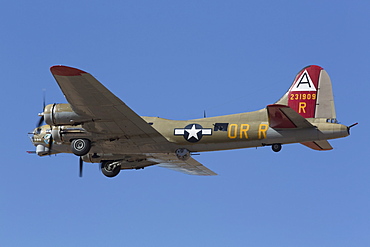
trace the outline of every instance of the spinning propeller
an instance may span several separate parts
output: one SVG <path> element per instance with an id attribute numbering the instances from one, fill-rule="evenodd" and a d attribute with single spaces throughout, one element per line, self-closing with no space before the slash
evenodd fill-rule
<path id="1" fill-rule="evenodd" d="M 36 125 L 37 128 L 41 126 L 44 121 L 44 112 L 46 105 L 45 89 L 43 91 L 43 106 L 42 111 L 43 112 L 39 113 L 40 118 Z"/>
<path id="2" fill-rule="evenodd" d="M 79 177 L 82 177 L 83 173 L 83 161 L 81 155 L 79 158 Z"/>

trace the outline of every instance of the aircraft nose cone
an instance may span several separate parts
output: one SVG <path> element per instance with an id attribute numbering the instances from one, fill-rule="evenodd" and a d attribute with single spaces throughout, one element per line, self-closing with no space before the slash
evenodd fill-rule
<path id="1" fill-rule="evenodd" d="M 32 133 L 31 140 L 35 146 L 38 144 L 43 143 L 46 133 L 46 125 L 42 126 L 41 126 L 34 129 Z"/>
<path id="2" fill-rule="evenodd" d="M 39 136 L 41 132 L 41 128 L 39 127 L 37 128 L 35 128 L 33 132 L 33 140 L 36 140 Z"/>

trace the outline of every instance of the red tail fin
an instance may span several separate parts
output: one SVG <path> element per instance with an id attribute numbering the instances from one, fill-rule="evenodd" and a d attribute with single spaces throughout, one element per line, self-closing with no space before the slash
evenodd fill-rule
<path id="1" fill-rule="evenodd" d="M 315 65 L 311 65 L 301 70 L 297 75 L 288 93 L 288 106 L 293 109 L 302 116 L 306 118 L 314 118 L 315 116 L 317 98 L 317 94 L 319 83 L 319 79 L 322 68 Z"/>
<path id="2" fill-rule="evenodd" d="M 316 65 L 312 65 L 306 67 L 299 72 L 295 78 L 292 85 L 286 94 L 278 101 L 274 104 L 284 105 L 288 106 L 305 118 L 325 118 L 331 121 L 336 121 L 336 117 L 334 101 L 332 90 L 332 86 L 330 78 L 326 71 L 322 68 Z"/>

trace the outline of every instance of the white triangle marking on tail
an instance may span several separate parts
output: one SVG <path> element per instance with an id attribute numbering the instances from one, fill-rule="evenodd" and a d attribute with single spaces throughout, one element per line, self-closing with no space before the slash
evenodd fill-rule
<path id="1" fill-rule="evenodd" d="M 311 79 L 306 69 L 296 81 L 292 87 L 290 91 L 317 91 L 314 84 Z"/>

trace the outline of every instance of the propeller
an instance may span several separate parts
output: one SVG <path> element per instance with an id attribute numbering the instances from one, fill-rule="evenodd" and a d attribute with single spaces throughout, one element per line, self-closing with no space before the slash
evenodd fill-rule
<path id="1" fill-rule="evenodd" d="M 50 126 L 51 128 L 50 136 L 49 141 L 49 149 L 48 154 L 51 155 L 52 148 L 53 144 L 53 139 L 52 126 Z"/>
<path id="2" fill-rule="evenodd" d="M 42 115 L 36 125 L 37 128 L 41 126 L 44 121 L 44 115 Z"/>
<path id="3" fill-rule="evenodd" d="M 79 177 L 82 177 L 83 173 L 83 161 L 81 155 L 79 158 Z"/>
<path id="4" fill-rule="evenodd" d="M 355 126 L 359 124 L 357 123 L 355 123 L 347 127 L 348 133 L 349 134 L 350 133 L 350 129 Z"/>
<path id="5" fill-rule="evenodd" d="M 357 123 L 355 123 L 353 124 L 349 126 L 348 125 L 348 129 L 349 129 L 359 124 Z"/>
<path id="6" fill-rule="evenodd" d="M 41 126 L 44 121 L 44 112 L 46 104 L 45 89 L 43 91 L 43 108 L 42 113 L 39 113 L 39 116 L 41 116 L 39 120 L 36 125 L 37 128 Z"/>

